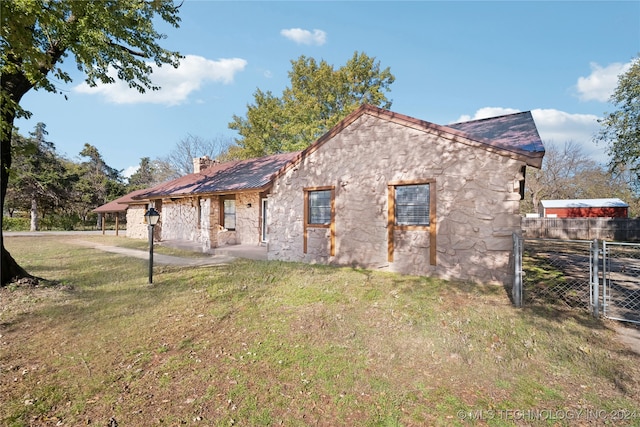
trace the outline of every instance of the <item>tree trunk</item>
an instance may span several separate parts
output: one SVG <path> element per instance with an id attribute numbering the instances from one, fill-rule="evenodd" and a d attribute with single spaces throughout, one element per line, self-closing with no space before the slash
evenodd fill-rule
<path id="1" fill-rule="evenodd" d="M 0 134 L 0 208 L 3 212 L 5 199 L 8 186 L 9 172 L 12 163 L 11 146 L 11 140 L 16 113 L 16 109 L 23 95 L 32 88 L 32 85 L 25 76 L 19 73 L 2 75 L 1 83 L 2 85 L 2 91 L 9 95 L 10 101 L 3 99 L 3 104 L 1 113 Z M 1 250 L 0 257 L 0 286 L 5 286 L 15 279 L 23 278 L 27 277 L 32 278 L 22 267 L 20 267 L 4 246 L 4 239 L 2 229 L 3 215 L 0 213 L 0 246 Z"/>
<path id="2" fill-rule="evenodd" d="M 30 231 L 38 231 L 38 215 L 37 202 L 35 198 L 33 198 L 31 202 L 30 219 Z"/>

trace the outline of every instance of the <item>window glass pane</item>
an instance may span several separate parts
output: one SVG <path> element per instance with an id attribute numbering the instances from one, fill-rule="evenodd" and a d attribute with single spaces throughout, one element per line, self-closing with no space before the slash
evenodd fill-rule
<path id="1" fill-rule="evenodd" d="M 235 229 L 236 225 L 236 209 L 235 200 L 230 199 L 226 199 L 224 202 L 224 225 L 223 223 L 224 228 L 231 230 Z"/>
<path id="2" fill-rule="evenodd" d="M 411 185 L 397 186 L 395 189 L 395 203 L 396 225 L 429 225 L 429 199 L 430 195 L 429 188 L 429 184 L 421 184 L 417 185 Z"/>
<path id="3" fill-rule="evenodd" d="M 331 220 L 331 190 L 324 190 L 320 191 L 309 191 L 309 211 L 308 216 L 310 224 L 329 224 Z"/>

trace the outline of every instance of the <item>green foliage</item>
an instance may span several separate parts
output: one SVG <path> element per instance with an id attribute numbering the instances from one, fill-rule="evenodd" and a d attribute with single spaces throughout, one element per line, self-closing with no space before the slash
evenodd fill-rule
<path id="1" fill-rule="evenodd" d="M 285 89 L 281 97 L 274 96 L 270 91 L 264 92 L 258 88 L 254 94 L 254 104 L 247 106 L 246 118 L 234 115 L 229 127 L 239 132 L 240 138 L 236 140 L 236 145 L 229 149 L 230 157 L 248 158 L 303 149 L 329 130 L 350 113 L 363 104 L 369 104 L 390 109 L 391 101 L 387 99 L 385 94 L 395 79 L 388 68 L 382 69 L 379 62 L 363 53 L 355 52 L 352 58 L 343 66 L 337 69 L 323 60 L 319 62 L 314 59 L 303 56 L 292 62 L 292 68 L 289 74 L 290 86 Z"/>
<path id="2" fill-rule="evenodd" d="M 140 159 L 140 164 L 137 171 L 129 177 L 128 191 L 131 191 L 148 187 L 152 185 L 154 181 L 154 167 L 151 162 L 149 157 L 144 157 Z"/>
<path id="3" fill-rule="evenodd" d="M 2 227 L 3 231 L 29 231 L 30 227 L 30 222 L 29 218 L 15 217 L 5 217 L 2 223 Z"/>
<path id="4" fill-rule="evenodd" d="M 28 210 L 34 207 L 51 210 L 59 207 L 61 203 L 69 198 L 71 188 L 73 184 L 74 178 L 66 169 L 64 160 L 56 152 L 54 144 L 46 140 L 46 127 L 44 123 L 38 123 L 28 139 L 15 132 L 12 146 L 15 152 L 10 172 L 11 182 L 7 189 L 5 205 L 10 210 Z"/>
<path id="5" fill-rule="evenodd" d="M 141 92 L 158 89 L 152 82 L 150 76 L 152 70 L 147 61 L 152 61 L 157 65 L 168 64 L 177 67 L 180 57 L 178 53 L 163 49 L 157 42 L 166 36 L 157 31 L 155 25 L 161 20 L 175 27 L 179 27 L 178 6 L 172 0 L 155 0 L 151 1 L 127 0 L 78 1 L 72 0 L 12 0 L 0 2 L 0 204 L 3 210 L 12 160 L 12 149 L 11 142 L 15 117 L 29 115 L 20 105 L 22 97 L 33 88 L 59 93 L 55 82 L 71 82 L 71 76 L 61 68 L 62 60 L 71 54 L 74 58 L 77 69 L 85 73 L 87 83 L 91 86 L 101 83 L 111 83 L 118 79 L 125 81 L 131 87 Z M 0 286 L 5 285 L 12 277 L 28 275 L 1 246 L 2 277 Z"/>
<path id="6" fill-rule="evenodd" d="M 41 229 L 68 230 L 83 228 L 91 210 L 124 194 L 125 186 L 119 171 L 107 165 L 96 147 L 86 143 L 80 154 L 85 160 L 77 163 L 64 159 L 56 152 L 54 144 L 45 140 L 46 130 L 45 124 L 39 123 L 29 139 L 15 132 L 13 140 L 14 156 L 10 173 L 11 179 L 8 185 L 5 201 L 5 207 L 11 211 L 25 212 L 36 206 Z"/>
<path id="7" fill-rule="evenodd" d="M 640 180 L 640 57 L 636 57 L 627 73 L 620 76 L 617 87 L 610 101 L 617 107 L 616 111 L 607 114 L 598 122 L 603 126 L 597 136 L 597 140 L 608 144 L 608 153 L 610 157 L 609 167 L 613 170 L 624 170 L 627 166 Z"/>
<path id="8" fill-rule="evenodd" d="M 165 37 L 154 28 L 154 19 L 157 15 L 164 21 L 175 27 L 179 26 L 178 7 L 171 1 L 105 0 L 97 2 L 87 1 L 75 1 L 18 0 L 0 2 L 0 14 L 2 26 L 2 37 L 0 41 L 0 67 L 2 78 L 2 103 L 4 107 L 22 112 L 19 106 L 21 96 L 32 88 L 58 92 L 54 81 L 70 82 L 72 77 L 60 67 L 61 62 L 69 53 L 73 54 L 77 69 L 84 72 L 89 85 L 114 82 L 116 78 L 124 80 L 133 88 L 141 92 L 158 89 L 150 80 L 150 69 L 145 60 L 151 58 L 157 65 L 166 64 L 177 66 L 180 57 L 178 53 L 162 49 L 157 42 Z M 11 131 L 4 126 L 11 124 L 3 123 L 3 135 Z"/>

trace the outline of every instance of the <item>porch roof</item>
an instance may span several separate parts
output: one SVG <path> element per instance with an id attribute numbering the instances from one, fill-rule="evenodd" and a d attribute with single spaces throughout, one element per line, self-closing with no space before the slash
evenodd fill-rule
<path id="1" fill-rule="evenodd" d="M 214 164 L 198 173 L 193 173 L 171 181 L 147 189 L 138 194 L 133 198 L 138 200 L 155 198 L 188 196 L 196 194 L 229 193 L 247 190 L 259 190 L 269 185 L 275 173 L 297 156 L 299 151 L 272 155 L 260 158 L 227 162 Z"/>
<path id="2" fill-rule="evenodd" d="M 135 203 L 134 197 L 146 191 L 146 189 L 140 189 L 142 190 L 137 190 L 130 193 L 98 207 L 92 210 L 92 212 L 97 213 L 110 213 L 125 212 L 128 208 L 130 204 Z"/>

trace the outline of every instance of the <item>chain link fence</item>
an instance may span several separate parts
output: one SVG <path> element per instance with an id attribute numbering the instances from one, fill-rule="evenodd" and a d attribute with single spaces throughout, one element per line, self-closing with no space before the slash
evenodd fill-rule
<path id="1" fill-rule="evenodd" d="M 593 292 L 591 287 L 592 277 L 592 241 L 525 239 L 523 245 L 523 269 L 522 285 L 523 291 L 522 300 L 523 305 L 544 304 L 558 305 L 570 308 L 590 310 L 593 305 Z"/>
<path id="2" fill-rule="evenodd" d="M 516 275 L 513 292 L 514 303 L 518 306 L 547 305 L 573 309 L 587 310 L 595 316 L 603 315 L 607 318 L 640 324 L 640 244 L 601 241 L 544 239 L 524 239 L 514 235 L 514 252 L 516 256 Z"/>
<path id="3" fill-rule="evenodd" d="M 613 242 L 603 242 L 603 279 L 603 307 L 604 315 L 608 318 L 640 324 L 640 244 Z"/>

